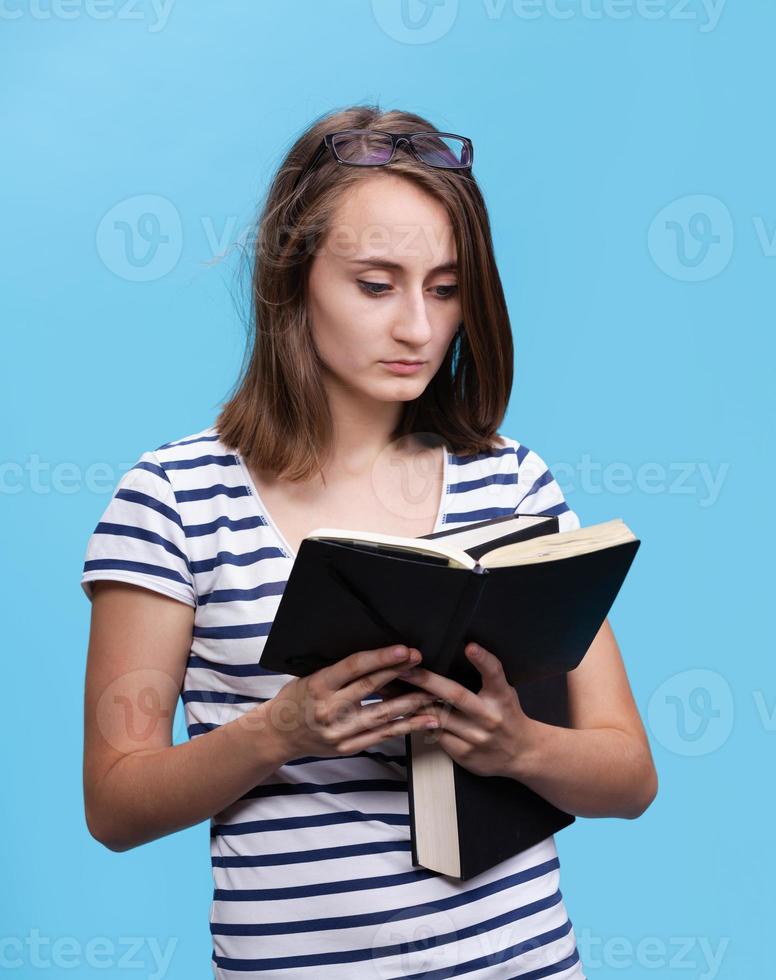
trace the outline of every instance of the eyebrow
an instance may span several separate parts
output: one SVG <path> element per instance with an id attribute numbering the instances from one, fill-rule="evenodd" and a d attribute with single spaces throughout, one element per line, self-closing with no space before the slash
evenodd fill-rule
<path id="1" fill-rule="evenodd" d="M 374 267 L 380 267 L 392 270 L 403 271 L 404 267 L 400 263 L 378 256 L 367 256 L 348 260 L 352 264 Z M 431 273 L 444 272 L 456 272 L 458 267 L 456 260 L 436 266 L 430 270 Z"/>

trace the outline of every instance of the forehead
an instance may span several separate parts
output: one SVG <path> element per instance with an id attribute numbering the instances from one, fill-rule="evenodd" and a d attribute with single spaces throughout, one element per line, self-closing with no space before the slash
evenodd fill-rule
<path id="1" fill-rule="evenodd" d="M 407 265 L 415 263 L 434 265 L 456 261 L 456 247 L 452 223 L 445 207 L 441 202 L 406 179 L 384 173 L 369 176 L 358 181 L 345 192 L 332 217 L 325 245 L 326 251 L 335 258 L 347 260 L 362 255 L 381 255 Z"/>

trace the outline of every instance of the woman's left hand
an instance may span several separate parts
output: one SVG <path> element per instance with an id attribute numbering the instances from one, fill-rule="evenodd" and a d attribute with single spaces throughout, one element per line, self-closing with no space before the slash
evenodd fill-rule
<path id="1" fill-rule="evenodd" d="M 423 707 L 423 715 L 434 715 L 439 722 L 440 728 L 420 733 L 431 741 L 437 741 L 454 760 L 475 774 L 513 776 L 521 753 L 528 751 L 536 723 L 522 710 L 516 690 L 506 680 L 501 663 L 493 654 L 474 643 L 466 645 L 466 655 L 482 676 L 482 687 L 477 694 L 454 681 L 421 667 L 414 668 L 401 677 L 414 685 L 437 695 L 445 704 L 434 703 Z"/>

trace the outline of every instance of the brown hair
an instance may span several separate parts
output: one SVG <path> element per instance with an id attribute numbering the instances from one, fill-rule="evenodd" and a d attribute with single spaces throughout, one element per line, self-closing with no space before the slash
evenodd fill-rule
<path id="1" fill-rule="evenodd" d="M 392 132 L 440 131 L 417 114 L 358 105 L 320 117 L 291 147 L 271 183 L 259 218 L 252 255 L 250 332 L 240 375 L 215 423 L 223 443 L 237 449 L 250 465 L 289 480 L 305 480 L 317 472 L 331 445 L 332 421 L 321 373 L 321 361 L 311 337 L 306 300 L 308 271 L 342 196 L 371 170 L 340 165 L 327 154 L 294 189 L 294 182 L 327 132 L 346 129 L 380 129 Z M 399 149 L 389 168 L 442 202 L 449 215 L 455 236 L 462 321 L 440 367 L 421 395 L 406 403 L 393 439 L 417 432 L 422 440 L 440 441 L 459 455 L 490 451 L 509 400 L 513 373 L 513 342 L 507 307 L 495 261 L 487 209 L 472 173 L 456 172 L 428 166 Z"/>

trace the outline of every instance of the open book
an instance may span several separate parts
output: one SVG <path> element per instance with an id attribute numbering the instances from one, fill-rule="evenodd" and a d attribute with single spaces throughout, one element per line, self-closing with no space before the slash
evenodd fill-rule
<path id="1" fill-rule="evenodd" d="M 482 678 L 463 650 L 473 640 L 498 657 L 527 714 L 545 723 L 567 725 L 566 673 L 578 666 L 606 617 L 641 543 L 620 518 L 562 533 L 557 516 L 516 514 L 416 538 L 332 528 L 317 528 L 302 541 L 259 662 L 269 670 L 304 676 L 355 652 L 400 643 L 420 649 L 423 666 L 478 692 Z M 482 777 L 468 772 L 421 732 L 406 737 L 413 862 L 459 878 L 468 878 L 544 838 L 575 820 L 517 781 L 503 777 Z"/>

